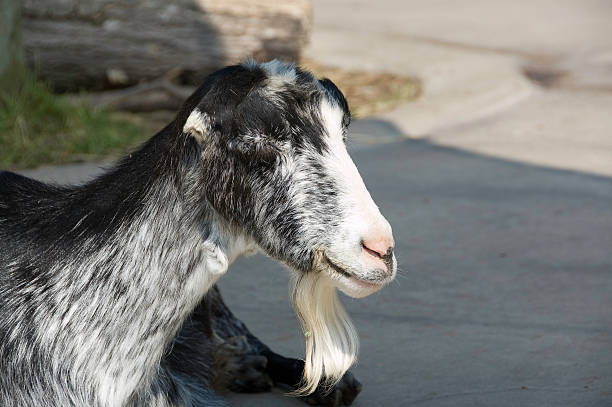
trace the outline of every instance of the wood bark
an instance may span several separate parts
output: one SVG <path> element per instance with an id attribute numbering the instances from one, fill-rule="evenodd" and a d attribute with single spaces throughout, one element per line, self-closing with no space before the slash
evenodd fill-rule
<path id="1" fill-rule="evenodd" d="M 26 58 L 38 75 L 58 90 L 105 89 L 130 86 L 145 81 L 155 80 L 178 68 L 181 72 L 179 84 L 194 85 L 207 74 L 223 66 L 241 61 L 250 56 L 260 60 L 276 58 L 283 60 L 298 60 L 302 49 L 308 38 L 311 22 L 311 8 L 309 0 L 288 0 L 284 1 L 264 0 L 135 0 L 129 1 L 107 0 L 23 0 L 23 39 Z"/>
<path id="2" fill-rule="evenodd" d="M 0 0 L 0 93 L 6 92 L 10 92 L 18 88 L 24 77 L 21 44 L 21 33 L 19 1 L 15 0 Z"/>

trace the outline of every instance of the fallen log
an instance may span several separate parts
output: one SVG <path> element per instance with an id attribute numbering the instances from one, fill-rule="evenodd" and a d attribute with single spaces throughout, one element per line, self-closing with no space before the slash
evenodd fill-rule
<path id="1" fill-rule="evenodd" d="M 209 73 L 223 66 L 237 62 L 249 56 L 264 60 L 275 58 L 283 60 L 299 60 L 301 50 L 307 42 L 311 23 L 311 8 L 309 0 L 288 0 L 280 2 L 269 0 L 181 0 L 170 2 L 163 0 L 133 1 L 103 0 L 23 0 L 23 40 L 26 59 L 39 76 L 58 90 L 71 91 L 83 89 L 98 90 L 126 87 L 155 80 L 180 67 L 179 84 L 194 85 Z"/>
<path id="2" fill-rule="evenodd" d="M 149 112 L 163 110 L 172 111 L 177 109 L 195 90 L 195 86 L 176 85 L 176 76 L 180 71 L 180 67 L 171 71 L 162 77 L 148 82 L 142 82 L 127 88 L 108 90 L 96 92 L 85 92 L 74 94 L 68 94 L 67 96 L 73 103 L 81 103 L 94 108 L 101 108 L 107 110 L 118 110 L 132 112 Z"/>

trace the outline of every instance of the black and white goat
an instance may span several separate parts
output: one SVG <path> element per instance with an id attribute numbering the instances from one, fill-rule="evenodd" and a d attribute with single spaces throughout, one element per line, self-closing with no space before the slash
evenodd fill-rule
<path id="1" fill-rule="evenodd" d="M 244 335 L 254 348 L 269 359 L 268 371 L 274 378 L 294 385 L 304 373 L 297 393 L 310 394 L 320 385 L 336 384 L 354 361 L 358 346 L 357 335 L 336 294 L 336 287 L 354 298 L 372 294 L 395 277 L 392 230 L 372 200 L 344 146 L 350 116 L 345 98 L 330 80 L 316 80 L 309 72 L 275 61 L 258 65 L 252 61 L 215 72 L 186 102 L 174 120 L 136 152 L 123 159 L 114 169 L 80 187 L 51 186 L 7 172 L 0 173 L 0 404 L 4 406 L 224 406 L 212 389 L 216 338 Z M 269 351 L 224 306 L 214 285 L 238 255 L 259 250 L 283 263 L 293 271 L 292 300 L 306 334 L 306 361 L 296 364 Z"/>

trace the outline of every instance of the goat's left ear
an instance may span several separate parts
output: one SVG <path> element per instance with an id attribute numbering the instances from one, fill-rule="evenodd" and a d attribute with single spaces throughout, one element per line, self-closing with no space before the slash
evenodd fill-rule
<path id="1" fill-rule="evenodd" d="M 200 142 L 202 142 L 211 129 L 211 121 L 208 115 L 207 115 L 196 108 L 191 112 L 186 121 L 183 127 L 183 132 L 191 134 L 194 137 Z"/>

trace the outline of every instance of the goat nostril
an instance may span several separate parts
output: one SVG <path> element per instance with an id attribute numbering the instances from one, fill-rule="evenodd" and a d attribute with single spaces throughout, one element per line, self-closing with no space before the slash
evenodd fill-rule
<path id="1" fill-rule="evenodd" d="M 361 244 L 363 249 L 368 253 L 374 257 L 379 258 L 384 260 L 392 255 L 393 246 L 391 248 L 389 245 L 382 242 L 378 242 L 375 244 L 367 243 L 362 240 Z"/>
<path id="2" fill-rule="evenodd" d="M 382 257 L 381 254 L 369 248 L 362 243 L 362 246 L 365 251 L 374 257 L 380 258 Z"/>

